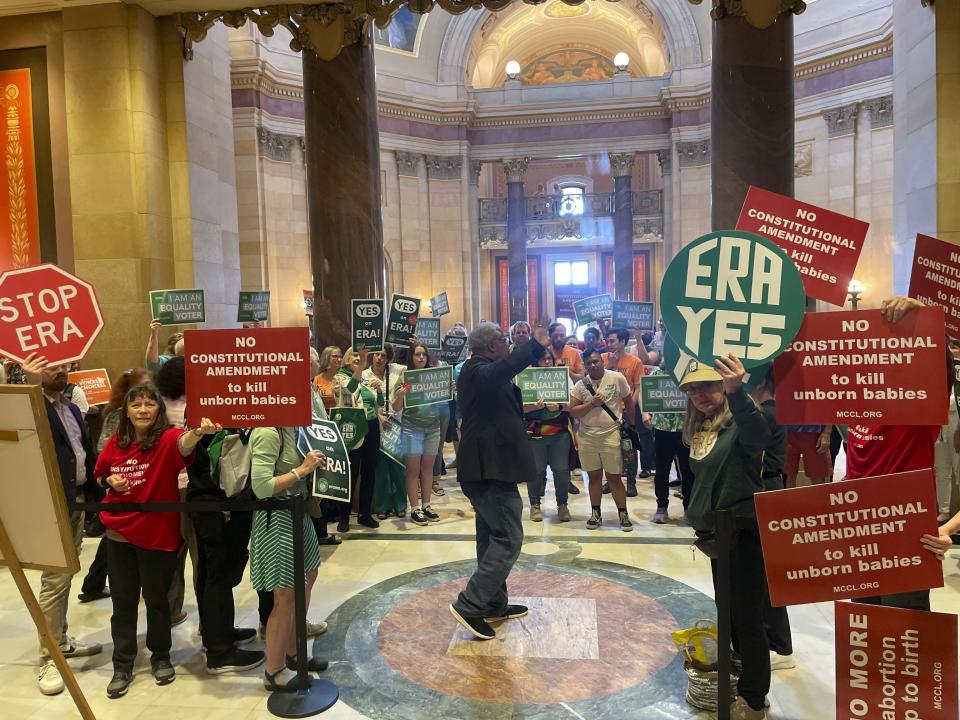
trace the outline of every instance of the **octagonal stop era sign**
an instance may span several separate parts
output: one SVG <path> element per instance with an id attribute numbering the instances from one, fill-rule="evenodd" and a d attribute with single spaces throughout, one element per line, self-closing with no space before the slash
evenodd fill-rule
<path id="1" fill-rule="evenodd" d="M 93 286 L 53 264 L 43 264 L 38 266 L 7 271 L 0 276 L 0 354 L 22 364 L 30 354 L 35 352 L 46 357 L 50 364 L 57 365 L 81 360 L 103 327 L 103 319 Z"/>

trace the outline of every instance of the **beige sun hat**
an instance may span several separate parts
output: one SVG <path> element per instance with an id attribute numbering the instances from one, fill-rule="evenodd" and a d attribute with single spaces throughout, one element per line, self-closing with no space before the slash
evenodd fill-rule
<path id="1" fill-rule="evenodd" d="M 722 378 L 718 372 L 713 368 L 698 362 L 697 360 L 690 360 L 679 385 L 682 388 L 689 384 L 697 382 L 722 382 Z"/>

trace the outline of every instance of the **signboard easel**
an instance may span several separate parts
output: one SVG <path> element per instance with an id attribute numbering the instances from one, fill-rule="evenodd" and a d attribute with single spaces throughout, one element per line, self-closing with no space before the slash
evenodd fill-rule
<path id="1" fill-rule="evenodd" d="M 29 569 L 76 574 L 80 567 L 60 478 L 42 394 L 38 386 L 0 385 L 0 465 L 21 468 L 20 472 L 7 474 L 0 479 L 0 563 L 7 565 L 40 636 L 84 720 L 96 720 L 70 667 L 59 648 L 59 638 L 54 639 L 24 571 Z M 23 477 L 46 478 L 47 482 L 23 482 Z"/>

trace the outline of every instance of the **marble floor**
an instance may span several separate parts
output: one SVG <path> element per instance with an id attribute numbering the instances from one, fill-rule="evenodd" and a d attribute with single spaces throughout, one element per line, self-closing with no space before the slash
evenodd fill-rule
<path id="1" fill-rule="evenodd" d="M 605 496 L 606 524 L 596 532 L 583 528 L 590 509 L 585 492 L 569 499 L 574 522 L 558 524 L 550 497 L 544 502 L 545 522 L 523 521 L 527 539 L 510 584 L 512 597 L 531 606 L 530 616 L 498 625 L 498 638 L 483 644 L 468 639 L 445 609 L 470 574 L 474 555 L 472 511 L 450 475 L 444 481 L 446 496 L 432 500 L 443 520 L 423 529 L 392 518 L 377 531 L 351 531 L 341 546 L 324 549 L 323 565 L 311 600 L 310 619 L 328 618 L 331 629 L 313 644 L 313 653 L 332 662 L 324 676 L 338 685 L 342 698 L 323 716 L 335 719 L 484 720 L 569 718 L 573 720 L 703 718 L 683 702 L 684 674 L 668 633 L 713 613 L 709 563 L 690 549 L 690 529 L 679 521 L 680 503 L 672 499 L 672 522 L 661 527 L 648 522 L 655 505 L 651 482 L 640 481 L 640 497 L 629 501 L 635 532 L 620 532 L 609 496 Z M 173 629 L 177 681 L 159 688 L 150 679 L 148 659 L 141 653 L 134 684 L 125 699 L 110 701 L 104 694 L 110 674 L 109 600 L 82 605 L 73 600 L 79 583 L 75 581 L 69 614 L 72 635 L 106 645 L 102 655 L 70 662 L 97 718 L 104 720 L 249 720 L 270 718 L 259 670 L 239 676 L 206 676 L 196 631 L 198 617 L 190 589 L 187 600 L 188 621 Z M 798 668 L 774 673 L 770 716 L 779 720 L 816 720 L 833 716 L 833 609 L 828 603 L 790 608 Z M 49 699 L 38 692 L 35 678 L 36 634 L 8 571 L 0 568 L 0 718 L 47 720 L 79 717 L 67 692 Z M 960 551 L 953 550 L 944 563 L 945 587 L 932 592 L 934 610 L 957 612 L 960 607 Z M 253 627 L 257 623 L 256 596 L 246 581 L 236 590 L 238 624 Z M 92 558 L 97 540 L 84 541 L 83 572 Z M 28 573 L 36 590 L 40 574 Z"/>

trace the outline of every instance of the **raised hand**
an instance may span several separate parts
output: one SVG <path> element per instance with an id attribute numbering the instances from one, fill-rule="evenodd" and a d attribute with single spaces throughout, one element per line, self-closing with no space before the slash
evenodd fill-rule
<path id="1" fill-rule="evenodd" d="M 731 353 L 724 357 L 718 357 L 715 362 L 715 367 L 722 379 L 725 394 L 731 395 L 737 392 L 741 389 L 746 371 L 742 363 L 736 356 Z"/>
<path id="2" fill-rule="evenodd" d="M 50 365 L 44 356 L 35 352 L 28 355 L 21 368 L 30 384 L 41 384 L 41 378 L 42 372 Z"/>

